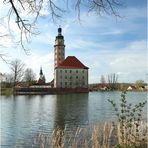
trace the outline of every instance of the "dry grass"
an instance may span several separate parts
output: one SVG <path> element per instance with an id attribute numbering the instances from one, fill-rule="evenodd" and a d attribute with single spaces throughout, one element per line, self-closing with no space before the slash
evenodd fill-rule
<path id="1" fill-rule="evenodd" d="M 148 126 L 146 122 L 142 121 L 138 122 L 139 125 L 137 129 L 136 125 L 136 122 L 132 123 L 132 124 L 131 128 L 126 129 L 125 127 L 123 128 L 124 132 L 124 141 L 122 141 L 121 134 L 120 130 L 121 130 L 119 123 L 117 127 L 117 131 L 118 143 L 119 143 L 123 145 L 123 148 L 127 146 L 126 145 L 127 143 L 130 147 L 134 147 L 132 146 L 134 145 L 139 148 L 143 148 L 143 147 L 147 148 L 148 141 L 147 137 L 148 139 L 147 135 L 148 136 L 147 130 Z"/>
<path id="2" fill-rule="evenodd" d="M 111 123 L 106 123 L 102 124 L 99 124 L 94 126 L 90 126 L 86 128 L 77 128 L 70 131 L 65 129 L 66 130 L 62 130 L 58 128 L 54 130 L 52 134 L 46 134 L 42 133 L 38 134 L 36 138 L 34 140 L 32 147 L 47 148 L 115 148 L 120 143 L 121 145 L 121 141 L 120 136 L 121 138 L 120 131 L 119 123 L 118 125 L 114 125 Z M 136 134 L 137 134 L 135 130 L 136 128 L 133 126 L 131 130 L 131 135 L 128 135 L 135 146 L 135 148 L 137 144 L 137 147 L 142 148 L 146 148 L 147 146 L 147 123 L 142 121 L 139 127 L 139 133 L 138 138 Z M 123 148 L 127 146 L 123 145 L 122 145 Z M 135 136 L 137 138 L 132 138 Z"/>

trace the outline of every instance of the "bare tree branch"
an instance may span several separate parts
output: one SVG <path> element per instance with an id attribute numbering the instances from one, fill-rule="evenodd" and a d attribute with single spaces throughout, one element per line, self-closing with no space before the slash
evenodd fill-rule
<path id="1" fill-rule="evenodd" d="M 24 63 L 23 63 L 19 60 L 17 59 L 13 61 L 10 63 L 10 68 L 12 73 L 13 79 L 13 87 L 15 88 L 17 82 L 19 82 L 23 76 L 24 72 L 24 65 L 25 67 Z"/>
<path id="2" fill-rule="evenodd" d="M 5 54 L 0 53 L 0 57 L 4 62 L 8 64 L 7 55 Z"/>
<path id="3" fill-rule="evenodd" d="M 33 31 L 39 16 L 41 15 L 41 11 L 44 9 L 46 9 L 49 13 L 49 17 L 51 17 L 54 23 L 55 21 L 62 18 L 63 14 L 68 13 L 68 6 L 72 3 L 74 4 L 74 8 L 79 20 L 80 20 L 81 15 L 81 11 L 85 6 L 86 11 L 90 13 L 91 12 L 95 12 L 100 15 L 102 14 L 100 13 L 105 13 L 109 15 L 113 15 L 119 17 L 119 15 L 117 11 L 116 11 L 118 7 L 122 6 L 121 0 L 76 0 L 72 1 L 66 0 L 62 0 L 62 4 L 66 2 L 67 8 L 67 10 L 64 9 L 64 4 L 60 5 L 61 4 L 56 2 L 58 1 L 52 0 L 3 0 L 3 3 L 6 5 L 10 4 L 10 8 L 8 14 L 8 23 L 10 26 L 9 22 L 11 18 L 15 17 L 16 20 L 15 21 L 20 31 L 20 39 L 18 42 L 24 50 L 27 55 L 29 51 L 29 50 L 26 49 L 24 42 L 24 40 L 28 42 L 29 39 L 28 38 L 33 34 L 38 34 L 34 32 Z M 26 12 L 29 14 L 33 14 L 33 21 L 30 21 L 28 17 L 26 16 L 21 16 L 21 12 Z M 47 5 L 45 7 L 44 5 L 47 1 Z"/>
<path id="4" fill-rule="evenodd" d="M 113 74 L 108 75 L 108 84 L 111 90 L 116 90 L 117 88 L 118 75 L 114 74 L 116 73 L 111 73 Z"/>

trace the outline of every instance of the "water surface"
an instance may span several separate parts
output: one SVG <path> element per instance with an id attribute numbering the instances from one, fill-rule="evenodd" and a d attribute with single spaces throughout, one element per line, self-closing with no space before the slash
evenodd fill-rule
<path id="1" fill-rule="evenodd" d="M 107 100 L 108 99 L 114 100 L 117 103 L 119 103 L 121 92 L 92 92 L 87 94 L 74 94 L 56 95 L 34 96 L 11 96 L 9 97 L 1 96 L 0 101 L 1 101 L 0 105 L 1 123 L 1 147 L 9 148 L 12 147 L 30 147 L 33 140 L 34 136 L 41 132 L 46 133 L 50 133 L 57 127 L 70 130 L 76 127 L 83 127 L 105 121 L 113 121 L 116 119 L 115 114 L 111 105 Z M 129 92 L 127 95 L 127 101 L 133 104 L 146 100 L 147 96 L 147 92 Z M 146 106 L 144 109 L 144 116 L 146 113 Z"/>

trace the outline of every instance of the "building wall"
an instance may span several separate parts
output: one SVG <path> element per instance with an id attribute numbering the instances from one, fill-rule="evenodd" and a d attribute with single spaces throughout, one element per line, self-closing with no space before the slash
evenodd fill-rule
<path id="1" fill-rule="evenodd" d="M 62 39 L 56 39 L 54 47 L 54 66 L 55 68 L 64 61 L 65 57 L 65 49 L 64 40 Z"/>
<path id="2" fill-rule="evenodd" d="M 71 88 L 82 87 L 87 88 L 88 86 L 88 69 L 64 69 L 59 68 L 55 69 L 55 76 L 54 83 L 54 87 L 63 88 Z"/>

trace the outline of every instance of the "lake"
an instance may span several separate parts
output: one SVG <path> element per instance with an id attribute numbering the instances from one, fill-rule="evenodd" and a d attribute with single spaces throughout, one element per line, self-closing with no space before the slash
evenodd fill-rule
<path id="1" fill-rule="evenodd" d="M 115 114 L 111 105 L 107 100 L 108 99 L 114 100 L 117 104 L 120 99 L 121 92 L 91 92 L 87 94 L 75 94 L 55 95 L 33 96 L 11 96 L 7 97 L 2 95 L 0 99 L 1 103 L 0 107 L 1 121 L 1 147 L 9 148 L 16 147 L 31 147 L 32 140 L 37 134 L 42 132 L 45 133 L 50 133 L 57 127 L 70 130 L 76 127 L 84 127 L 101 122 L 108 121 L 113 121 L 116 119 Z M 127 92 L 127 98 L 128 102 L 134 104 L 147 99 L 147 92 Z M 144 117 L 146 117 L 146 106 L 143 113 Z"/>

